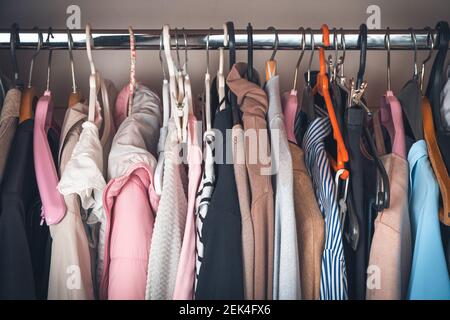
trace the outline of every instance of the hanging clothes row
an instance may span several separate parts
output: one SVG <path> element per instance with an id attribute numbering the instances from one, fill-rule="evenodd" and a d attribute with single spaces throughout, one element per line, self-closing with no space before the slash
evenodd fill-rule
<path id="1" fill-rule="evenodd" d="M 253 28 L 247 24 L 247 62 L 236 62 L 236 36 L 233 22 L 226 22 L 217 75 L 211 79 L 209 60 L 210 34 L 206 39 L 206 68 L 203 97 L 197 101 L 192 91 L 186 31 L 175 29 L 175 59 L 169 25 L 164 25 L 160 37 L 159 58 L 163 75 L 161 97 L 136 79 L 137 58 L 135 33 L 130 26 L 130 79 L 120 92 L 94 65 L 92 31 L 86 25 L 86 49 L 90 68 L 88 97 L 78 89 L 72 52 L 73 40 L 69 30 L 68 39 L 72 85 L 62 126 L 55 121 L 51 81 L 52 51 L 49 47 L 46 89 L 42 95 L 32 83 L 34 62 L 44 43 L 42 33 L 36 28 L 39 42 L 31 60 L 27 86 L 20 80 L 15 53 L 19 26 L 13 25 L 11 36 L 13 80 L 0 82 L 5 93 L 0 118 L 0 299 L 73 299 L 197 300 L 218 299 L 249 300 L 350 300 L 450 299 L 450 191 L 448 145 L 450 122 L 450 65 L 445 64 L 450 33 L 447 21 L 437 23 L 437 37 L 428 29 L 429 56 L 418 67 L 416 34 L 410 30 L 414 50 L 413 75 L 397 95 L 391 89 L 390 57 L 391 41 L 389 28 L 384 38 L 387 51 L 387 88 L 377 108 L 368 108 L 364 94 L 370 87 L 365 79 L 368 32 L 366 24 L 359 26 L 359 70 L 354 77 L 344 73 L 346 38 L 332 32 L 336 55 L 326 58 L 325 51 L 331 44 L 329 27 L 323 24 L 318 70 L 311 70 L 316 48 L 311 29 L 301 28 L 300 52 L 294 71 L 292 88 L 282 94 L 279 79 L 290 75 L 278 74 L 276 55 L 280 41 L 276 28 L 268 28 L 274 35 L 273 51 L 265 64 L 264 83 L 253 63 Z M 305 55 L 307 34 L 312 42 L 303 88 L 299 91 L 300 67 Z M 426 65 L 432 56 L 437 49 L 425 94 L 424 88 Z M 229 72 L 225 71 L 225 48 L 229 49 Z M 179 57 L 179 36 L 184 42 L 184 57 Z M 50 28 L 45 44 L 49 44 L 53 33 Z"/>

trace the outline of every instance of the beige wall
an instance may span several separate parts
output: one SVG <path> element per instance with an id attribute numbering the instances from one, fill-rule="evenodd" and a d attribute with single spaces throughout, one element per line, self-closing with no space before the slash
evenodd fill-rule
<path id="1" fill-rule="evenodd" d="M 313 1 L 297 0 L 186 0 L 182 1 L 168 0 L 60 0 L 56 1 L 42 0 L 0 0 L 0 28 L 9 28 L 13 22 L 18 22 L 21 28 L 42 27 L 65 28 L 67 5 L 76 4 L 81 7 L 81 24 L 91 23 L 93 28 L 127 28 L 129 24 L 136 28 L 160 28 L 166 22 L 173 27 L 200 28 L 214 27 L 219 29 L 225 21 L 233 20 L 236 28 L 244 28 L 248 22 L 252 22 L 254 28 L 265 28 L 272 25 L 278 28 L 297 28 L 301 26 L 319 28 L 323 22 L 331 27 L 358 28 L 359 24 L 367 20 L 366 8 L 372 4 L 380 5 L 381 11 L 381 27 L 399 28 L 433 26 L 440 20 L 450 20 L 450 0 L 429 0 L 423 1 L 395 0 L 317 0 Z M 101 71 L 103 76 L 112 80 L 120 88 L 126 83 L 129 76 L 129 53 L 125 50 L 120 51 L 94 51 L 94 57 L 97 68 Z M 386 52 L 373 52 L 368 53 L 366 75 L 369 85 L 367 93 L 369 105 L 376 106 L 380 96 L 386 88 Z M 67 51 L 58 51 L 53 54 L 52 88 L 60 114 L 63 110 L 70 91 L 70 72 Z M 162 77 L 157 52 L 149 51 L 139 51 L 137 57 L 137 79 L 158 91 Z M 394 91 L 398 91 L 413 73 L 412 52 L 392 52 L 392 83 Z M 289 51 L 279 51 L 277 58 L 283 91 L 289 89 L 292 83 L 293 69 L 299 52 Z M 204 52 L 192 51 L 189 55 L 189 67 L 196 95 L 202 90 L 205 63 Z M 85 51 L 78 51 L 74 53 L 78 85 L 86 95 L 88 91 L 88 65 Z M 44 52 L 36 61 L 34 83 L 41 88 L 45 87 L 46 66 L 47 56 Z M 18 56 L 22 78 L 26 80 L 32 51 L 19 51 Z M 346 75 L 355 76 L 358 63 L 357 52 L 348 52 L 346 60 Z M 11 69 L 8 49 L 0 52 L 0 69 L 10 75 Z M 263 75 L 264 62 L 271 53 L 267 51 L 255 52 L 255 65 Z M 211 69 L 216 69 L 218 52 L 211 52 Z M 246 59 L 246 52 L 238 52 L 238 59 Z M 419 56 L 421 60 L 427 52 L 421 52 Z M 301 68 L 305 70 L 306 58 Z"/>

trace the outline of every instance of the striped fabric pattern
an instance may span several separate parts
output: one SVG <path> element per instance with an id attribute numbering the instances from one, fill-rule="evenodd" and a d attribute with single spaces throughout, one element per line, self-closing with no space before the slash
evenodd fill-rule
<path id="1" fill-rule="evenodd" d="M 344 215 L 339 209 L 337 198 L 336 188 L 325 148 L 324 140 L 331 132 L 330 120 L 326 117 L 317 117 L 309 126 L 305 135 L 303 143 L 303 147 L 305 151 L 305 160 L 309 173 L 312 178 L 318 203 L 325 220 L 325 246 L 322 258 L 322 265 L 320 291 L 320 296 L 321 300 L 341 300 L 348 299 L 347 282 L 344 253 L 343 248 L 343 231 Z"/>
<path id="2" fill-rule="evenodd" d="M 203 223 L 206 217 L 211 198 L 214 188 L 215 181 L 214 162 L 215 138 L 215 132 L 211 130 L 204 133 L 205 151 L 205 163 L 201 181 L 199 187 L 196 200 L 196 261 L 195 290 L 197 287 L 197 283 L 203 258 L 204 248 L 202 236 L 202 231 Z"/>

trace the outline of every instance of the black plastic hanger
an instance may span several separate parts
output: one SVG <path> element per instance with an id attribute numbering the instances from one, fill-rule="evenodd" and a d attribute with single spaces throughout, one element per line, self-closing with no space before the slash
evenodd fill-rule
<path id="1" fill-rule="evenodd" d="M 255 83 L 254 79 L 253 70 L 253 31 L 251 23 L 248 23 L 247 28 L 247 48 L 248 46 L 247 53 L 247 79 L 252 82 Z"/>
<path id="2" fill-rule="evenodd" d="M 420 78 L 418 74 L 417 61 L 417 45 L 416 36 L 412 28 L 410 27 L 411 39 L 414 49 L 414 66 L 412 78 L 406 83 L 397 96 L 403 111 L 404 119 L 405 134 L 409 139 L 406 140 L 406 145 L 408 151 L 413 141 L 414 142 L 423 139 L 423 126 L 422 103 L 422 94 L 420 88 Z"/>
<path id="3" fill-rule="evenodd" d="M 359 67 L 357 76 L 357 80 L 356 84 L 358 89 L 360 87 L 363 81 L 366 66 L 367 46 L 367 28 L 366 24 L 361 24 L 359 29 L 358 46 L 359 50 L 360 48 L 360 54 Z"/>
<path id="4" fill-rule="evenodd" d="M 228 36 L 229 56 L 229 62 L 230 70 L 236 62 L 236 53 L 235 38 L 235 34 L 234 23 L 230 21 L 226 23 L 226 24 L 228 32 Z M 226 89 L 228 92 L 230 102 L 232 110 L 233 125 L 237 125 L 240 121 L 239 113 L 238 111 L 237 96 L 233 93 L 227 87 Z"/>
<path id="5" fill-rule="evenodd" d="M 442 75 L 446 72 L 445 67 L 446 56 L 448 49 L 450 33 L 448 22 L 444 21 L 440 21 L 436 27 L 437 32 L 436 43 L 436 47 L 438 51 L 433 64 L 430 75 L 426 93 L 432 108 L 433 121 L 435 126 L 437 142 L 448 172 L 450 175 L 450 131 L 446 130 L 442 122 L 440 107 L 441 107 L 440 94 L 444 83 L 442 82 L 448 80 Z"/>
<path id="6" fill-rule="evenodd" d="M 384 209 L 389 208 L 390 200 L 390 191 L 389 178 L 387 174 L 386 170 L 377 152 L 372 136 L 369 131 L 367 124 L 362 127 L 364 128 L 363 133 L 365 138 L 368 143 L 370 151 L 377 167 L 378 171 L 381 176 L 383 185 L 382 191 L 378 192 L 377 198 L 377 202 L 375 205 L 377 210 L 380 211 Z M 356 86 L 359 88 L 363 82 L 364 78 L 365 70 L 366 66 L 367 46 L 367 28 L 366 24 L 361 24 L 359 29 L 358 46 L 360 50 L 360 57 L 359 70 L 358 70 Z"/>
<path id="7" fill-rule="evenodd" d="M 25 87 L 23 81 L 19 79 L 19 70 L 16 55 L 16 46 L 20 43 L 19 30 L 19 24 L 15 23 L 11 26 L 10 41 L 10 46 L 11 60 L 13 68 L 13 82 L 12 86 L 17 88 L 21 90 Z"/>

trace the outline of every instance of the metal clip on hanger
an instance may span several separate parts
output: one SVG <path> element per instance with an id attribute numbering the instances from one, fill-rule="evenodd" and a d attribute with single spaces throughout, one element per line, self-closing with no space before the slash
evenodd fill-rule
<path id="1" fill-rule="evenodd" d="M 276 71 L 277 65 L 275 58 L 278 49 L 279 41 L 278 33 L 276 29 L 272 26 L 271 26 L 267 29 L 274 31 L 274 43 L 273 50 L 272 54 L 270 58 L 266 63 L 266 70 L 265 68 L 266 74 L 266 83 L 271 78 L 276 75 Z"/>

